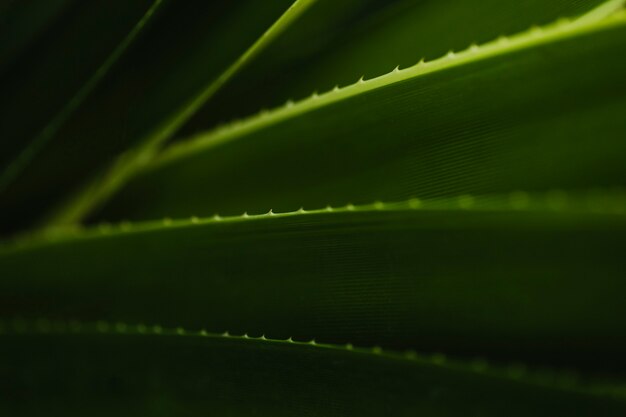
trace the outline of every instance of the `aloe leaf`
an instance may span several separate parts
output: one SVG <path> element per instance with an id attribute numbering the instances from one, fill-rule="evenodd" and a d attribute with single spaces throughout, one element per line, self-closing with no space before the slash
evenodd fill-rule
<path id="1" fill-rule="evenodd" d="M 206 2 L 167 3 L 158 20 L 133 47 L 133 53 L 126 56 L 107 76 L 81 106 L 55 133 L 55 137 L 37 156 L 30 165 L 3 195 L 3 211 L 10 213 L 19 212 L 31 221 L 41 216 L 42 207 L 49 207 L 74 194 L 80 194 L 83 187 L 92 190 L 88 184 L 105 184 L 96 188 L 105 195 L 127 171 L 132 171 L 134 164 L 151 153 L 200 105 L 235 72 L 250 60 L 315 0 L 298 0 L 273 27 L 272 23 L 294 2 L 283 0 L 269 4 L 248 0 L 224 3 Z M 28 218 L 24 213 L 29 210 L 34 213 Z M 99 197 L 89 198 L 95 205 Z M 109 170 L 104 167 L 115 161 Z M 99 173 L 96 179 L 90 177 Z"/>
<path id="2" fill-rule="evenodd" d="M 37 210 L 37 207 L 12 207 L 12 201 L 33 199 L 33 182 L 44 189 L 42 196 L 46 194 L 46 175 L 34 178 L 27 169 L 26 182 L 12 183 L 23 174 L 28 163 L 38 155 L 58 129 L 92 91 L 128 47 L 160 1 L 144 0 L 133 2 L 114 1 L 64 2 L 54 0 L 47 2 L 14 2 L 9 8 L 3 42 L 8 53 L 23 44 L 28 33 L 17 35 L 21 31 L 42 31 L 38 38 L 15 58 L 14 62 L 7 63 L 1 74 L 0 83 L 2 94 L 0 101 L 0 135 L 3 139 L 0 144 L 0 204 L 2 212 L 7 215 L 14 215 L 12 221 L 3 220 L 0 224 L 2 232 L 12 228 L 24 217 Z M 43 167 L 44 172 L 53 173 L 63 167 L 62 159 Z M 31 25 L 43 24 L 44 14 L 55 21 L 45 28 L 27 27 L 26 20 Z"/>
<path id="3" fill-rule="evenodd" d="M 246 65 L 313 4 L 317 0 L 297 0 L 248 48 L 239 56 L 224 70 L 206 84 L 201 86 L 175 108 L 169 110 L 167 115 L 157 123 L 149 126 L 145 133 L 136 140 L 137 147 L 128 151 L 102 176 L 82 190 L 66 204 L 52 217 L 51 224 L 64 224 L 79 221 L 94 208 L 100 204 L 119 188 L 129 176 L 158 150 L 163 142 L 169 138 L 209 99 L 242 68 Z M 257 3 L 248 8 L 247 13 L 255 11 L 262 5 Z M 228 31 L 236 30 L 230 22 Z M 159 103 L 164 100 L 154 100 Z"/>
<path id="4" fill-rule="evenodd" d="M 207 412 L 222 415 L 305 415 L 377 416 L 392 410 L 396 416 L 410 416 L 420 414 L 502 416 L 585 416 L 589 415 L 618 416 L 626 412 L 626 403 L 622 398 L 603 393 L 592 394 L 569 381 L 537 384 L 523 375 L 504 376 L 492 374 L 482 366 L 475 370 L 466 365 L 446 363 L 443 357 L 427 358 L 340 346 L 227 336 L 153 326 L 100 323 L 94 324 L 38 321 L 36 325 L 22 321 L 13 323 L 18 327 L 0 336 L 0 375 L 6 384 L 0 395 L 1 408 L 16 413 L 79 415 L 133 415 L 194 414 Z"/>
<path id="5" fill-rule="evenodd" d="M 312 339 L 327 342 L 439 351 L 450 354 L 552 363 L 623 372 L 626 339 L 623 268 L 623 249 L 626 243 L 625 201 L 623 193 L 579 196 L 553 192 L 536 198 L 519 192 L 508 196 L 462 197 L 452 199 L 358 206 L 281 214 L 272 212 L 259 216 L 219 217 L 103 226 L 47 239 L 40 238 L 5 247 L 0 258 L 0 316 L 44 317 L 62 319 L 156 322 L 168 326 L 181 326 L 281 338 Z"/>
<path id="6" fill-rule="evenodd" d="M 623 0 L 546 1 L 542 0 L 505 1 L 497 0 L 476 1 L 472 0 L 430 0 L 417 2 L 410 0 L 397 6 L 386 15 L 356 31 L 352 38 L 344 41 L 341 48 L 329 51 L 328 56 L 320 58 L 301 78 L 294 81 L 298 83 L 294 88 L 300 98 L 309 93 L 311 88 L 330 89 L 336 84 L 343 85 L 350 84 L 361 75 L 370 78 L 386 73 L 396 66 L 405 67 L 413 65 L 419 58 L 431 60 L 446 54 L 449 50 L 461 50 L 471 42 L 481 44 L 496 38 L 523 31 L 532 25 L 541 26 L 560 18 L 574 18 L 586 14 L 589 21 L 600 19 L 610 14 L 623 4 Z"/>
<path id="7" fill-rule="evenodd" d="M 234 81 L 222 88 L 209 103 L 201 108 L 181 129 L 172 139 L 177 141 L 215 125 L 255 113 L 261 108 L 267 108 L 284 103 L 286 99 L 294 97 L 293 84 L 291 80 L 300 79 L 315 66 L 325 50 L 337 50 L 345 41 L 344 37 L 373 17 L 403 0 L 346 0 L 339 2 L 332 0 L 318 0 L 315 5 L 308 10 L 289 31 L 279 37 L 267 48 L 266 55 L 273 58 L 257 60 L 239 73 Z M 308 87 L 307 94 L 319 86 L 314 84 Z M 237 99 L 245 96 L 245 100 Z"/>
<path id="8" fill-rule="evenodd" d="M 533 25 L 545 25 L 556 19 L 584 15 L 587 21 L 598 20 L 612 13 L 623 4 L 623 0 L 585 0 L 581 1 L 541 0 L 508 1 L 494 0 L 406 0 L 386 2 L 386 7 L 373 10 L 363 18 L 345 26 L 343 31 L 332 32 L 332 44 L 322 50 L 313 50 L 289 67 L 268 69 L 250 74 L 247 80 L 231 84 L 212 105 L 194 117 L 193 123 L 184 131 L 188 136 L 213 127 L 218 123 L 253 114 L 263 107 L 268 108 L 280 105 L 288 99 L 297 99 L 307 96 L 314 90 L 323 91 L 339 86 L 348 85 L 363 75 L 370 78 L 386 73 L 397 66 L 404 68 L 412 65 L 421 58 L 431 60 L 446 54 L 449 50 L 461 50 L 471 42 L 482 44 L 503 35 L 513 34 L 524 30 Z M 311 29 L 308 34 L 309 38 L 317 38 L 319 30 Z M 305 48 L 287 47 L 277 51 Z"/>
<path id="9" fill-rule="evenodd" d="M 626 184 L 624 167 L 626 119 L 622 117 L 626 108 L 625 84 L 621 82 L 626 69 L 626 14 L 621 13 L 596 23 L 561 22 L 480 46 L 368 80 L 361 80 L 350 86 L 311 97 L 204 134 L 170 148 L 144 169 L 97 217 L 101 219 L 143 219 L 217 213 L 228 216 L 243 212 L 290 211 L 303 205 L 312 208 L 366 203 L 374 200 L 393 201 L 412 197 L 429 198 L 471 193 L 494 193 L 522 189 L 581 188 Z"/>

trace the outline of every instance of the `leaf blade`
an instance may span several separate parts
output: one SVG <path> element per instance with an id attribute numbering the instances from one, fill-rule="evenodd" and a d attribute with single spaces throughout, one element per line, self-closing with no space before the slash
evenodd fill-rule
<path id="1" fill-rule="evenodd" d="M 322 50 L 312 51 L 291 67 L 270 69 L 249 80 L 229 86 L 229 94 L 219 98 L 221 102 L 197 115 L 182 137 L 188 137 L 221 123 L 253 114 L 261 108 L 271 108 L 279 106 L 289 99 L 294 100 L 308 96 L 313 91 L 326 91 L 337 85 L 342 86 L 349 85 L 363 75 L 368 79 L 387 73 L 396 66 L 403 68 L 411 66 L 421 58 L 430 61 L 453 50 L 458 51 L 467 47 L 470 42 L 482 44 L 501 36 L 517 33 L 526 29 L 532 25 L 541 26 L 560 18 L 576 19 L 583 14 L 588 22 L 599 20 L 609 15 L 621 5 L 619 0 L 548 1 L 532 0 L 505 3 L 495 0 L 477 2 L 470 0 L 440 1 L 408 1 L 391 2 L 370 12 L 363 18 L 347 25 L 340 31 L 331 32 L 334 42 Z M 309 31 L 308 37 L 316 37 L 315 31 Z M 244 103 L 236 98 L 247 97 Z M 287 71 L 290 77 L 282 76 Z"/>
<path id="2" fill-rule="evenodd" d="M 246 337 L 227 337 L 161 329 L 157 332 L 148 327 L 138 334 L 134 327 L 120 323 L 112 328 L 121 330 L 98 330 L 83 324 L 78 332 L 62 334 L 51 328 L 44 333 L 32 333 L 26 328 L 19 334 L 2 334 L 2 379 L 11 382 L 7 391 L 3 391 L 0 398 L 4 407 L 25 412 L 61 410 L 67 415 L 92 412 L 93 402 L 104 404 L 103 413 L 156 414 L 209 410 L 230 415 L 247 415 L 252 412 L 275 415 L 291 415 L 305 412 L 310 415 L 379 415 L 393 405 L 394 412 L 401 416 L 424 412 L 453 415 L 461 412 L 475 412 L 484 415 L 587 415 L 591 412 L 617 416 L 625 407 L 623 399 L 590 394 L 583 389 L 536 384 L 526 377 L 503 377 L 450 365 L 440 359 L 434 360 L 333 346 L 250 339 Z M 15 401 L 14 391 L 38 401 Z M 111 391 L 110 382 L 115 380 L 115 390 Z"/>
<path id="3" fill-rule="evenodd" d="M 621 250 L 626 240 L 622 198 L 581 201 L 556 194 L 535 206 L 522 196 L 494 200 L 466 197 L 441 202 L 403 203 L 286 214 L 202 220 L 171 221 L 97 229 L 75 239 L 70 236 L 58 242 L 13 247 L 0 256 L 2 306 L 1 315 L 94 320 L 159 322 L 165 325 L 267 335 L 274 338 L 292 337 L 330 342 L 437 351 L 464 356 L 483 356 L 536 363 L 556 363 L 621 372 L 624 366 L 619 354 L 625 345 L 621 296 L 623 287 Z"/>
<path id="4" fill-rule="evenodd" d="M 50 223 L 53 226 L 60 224 L 69 224 L 81 221 L 86 215 L 109 198 L 130 176 L 158 151 L 162 144 L 166 141 L 203 105 L 228 81 L 285 30 L 318 0 L 295 0 L 293 4 L 240 56 L 211 82 L 203 88 L 181 107 L 151 130 L 144 138 L 139 139 L 138 147 L 126 153 L 123 158 L 115 163 L 103 178 L 99 178 L 81 191 L 64 206 L 60 208 L 58 214 L 52 216 Z"/>
<path id="5" fill-rule="evenodd" d="M 624 184 L 621 156 L 624 105 L 617 81 L 625 64 L 617 51 L 624 47 L 624 14 L 595 24 L 571 22 L 528 32 L 434 61 L 313 97 L 211 132 L 167 150 L 95 217 L 101 219 L 141 219 L 217 212 L 227 216 L 243 212 L 290 211 L 302 206 L 316 208 L 381 200 L 399 200 L 413 197 L 430 198 L 456 194 L 506 192 L 518 189 L 583 188 Z M 211 193 L 198 193 L 199 189 L 209 189 Z"/>

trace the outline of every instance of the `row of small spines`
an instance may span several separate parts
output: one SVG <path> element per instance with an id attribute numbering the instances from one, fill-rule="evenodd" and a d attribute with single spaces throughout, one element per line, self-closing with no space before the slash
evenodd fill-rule
<path id="1" fill-rule="evenodd" d="M 117 224 L 103 223 L 85 228 L 80 225 L 55 229 L 48 229 L 43 232 L 22 235 L 12 241 L 0 242 L 0 249 L 27 246 L 33 243 L 42 243 L 82 237 L 90 237 L 120 233 L 147 231 L 170 227 L 180 227 L 214 223 L 235 222 L 277 217 L 286 217 L 330 213 L 369 212 L 374 211 L 390 212 L 399 211 L 452 211 L 456 210 L 473 211 L 510 211 L 565 212 L 599 214 L 626 214 L 626 190 L 620 187 L 609 189 L 598 189 L 585 192 L 567 192 L 563 190 L 553 190 L 543 193 L 529 193 L 521 191 L 512 192 L 506 195 L 496 195 L 474 196 L 469 194 L 451 198 L 427 199 L 423 200 L 416 198 L 398 202 L 387 202 L 377 201 L 370 204 L 356 205 L 350 204 L 335 207 L 329 206 L 319 209 L 307 210 L 302 207 L 296 211 L 282 212 L 275 212 L 271 209 L 261 214 L 250 214 L 246 212 L 240 215 L 230 216 L 213 215 L 209 217 L 192 217 L 180 219 L 163 218 L 157 221 L 143 221 L 137 222 L 123 221 Z"/>
<path id="2" fill-rule="evenodd" d="M 199 145 L 210 144 L 210 139 L 254 122 L 277 116 L 287 111 L 293 111 L 300 107 L 306 107 L 324 99 L 333 101 L 333 96 L 340 97 L 346 92 L 361 89 L 366 92 L 369 86 L 385 80 L 387 85 L 405 79 L 405 76 L 415 76 L 434 69 L 446 68 L 448 64 L 453 65 L 472 58 L 480 59 L 483 54 L 486 58 L 498 50 L 506 52 L 508 48 L 514 50 L 527 44 L 531 45 L 544 39 L 548 40 L 585 27 L 592 29 L 596 26 L 590 23 L 583 25 L 576 24 L 579 19 L 561 18 L 551 24 L 540 26 L 534 25 L 527 30 L 511 36 L 500 36 L 494 40 L 480 45 L 473 43 L 465 49 L 457 52 L 451 50 L 441 57 L 428 61 L 422 58 L 415 65 L 404 68 L 397 66 L 390 72 L 367 79 L 362 75 L 355 83 L 340 87 L 338 85 L 330 90 L 320 93 L 316 90 L 309 96 L 297 101 L 290 99 L 286 101 L 284 105 L 270 110 L 262 109 L 257 113 L 242 119 L 237 119 L 219 126 L 213 130 L 199 134 L 170 148 L 161 158 L 157 158 L 157 163 L 170 158 L 170 153 L 176 156 L 187 153 L 185 148 L 189 147 L 192 151 Z M 626 15 L 626 11 L 615 13 L 604 19 L 604 26 L 609 27 L 611 23 L 623 21 Z"/>
<path id="3" fill-rule="evenodd" d="M 311 347 L 379 356 L 394 360 L 402 360 L 420 365 L 437 366 L 455 370 L 482 374 L 505 379 L 522 380 L 542 386 L 571 390 L 582 389 L 599 394 L 623 397 L 623 390 L 611 388 L 594 389 L 594 384 L 586 384 L 574 370 L 529 369 L 525 364 L 516 363 L 505 366 L 492 364 L 481 358 L 465 361 L 450 359 L 443 353 L 424 354 L 411 350 L 401 352 L 384 349 L 379 346 L 359 347 L 349 343 L 341 344 L 318 343 L 315 339 L 304 341 L 295 340 L 291 337 L 287 339 L 274 339 L 261 336 L 251 336 L 247 334 L 232 334 L 227 331 L 222 333 L 212 333 L 205 330 L 190 330 L 180 327 L 168 328 L 157 325 L 133 324 L 119 322 L 113 323 L 105 321 L 87 322 L 58 320 L 13 318 L 8 320 L 0 320 L 0 335 L 9 336 L 32 335 L 70 335 L 157 336 L 210 338 L 216 340 L 254 341 L 282 345 L 307 346 Z"/>

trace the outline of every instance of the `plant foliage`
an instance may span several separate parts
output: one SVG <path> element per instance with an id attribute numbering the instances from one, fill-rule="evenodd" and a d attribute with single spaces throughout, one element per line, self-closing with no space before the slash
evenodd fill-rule
<path id="1" fill-rule="evenodd" d="M 0 4 L 0 104 L 0 211 L 0 409 L 12 415 L 332 415 L 621 416 L 625 414 L 626 290 L 626 13 L 623 0 L 392 0 L 172 1 L 37 0 Z"/>

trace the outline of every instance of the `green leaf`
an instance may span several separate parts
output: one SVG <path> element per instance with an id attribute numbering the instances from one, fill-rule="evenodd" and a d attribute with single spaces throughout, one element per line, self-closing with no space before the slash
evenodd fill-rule
<path id="1" fill-rule="evenodd" d="M 317 0 L 296 0 L 288 10 L 227 68 L 207 84 L 202 86 L 189 97 L 177 108 L 173 109 L 159 122 L 150 128 L 145 135 L 137 140 L 137 146 L 124 154 L 102 177 L 97 179 L 80 192 L 59 210 L 59 214 L 54 216 L 50 222 L 54 225 L 71 223 L 79 221 L 116 191 L 128 178 L 160 149 L 162 143 L 168 139 L 209 99 L 242 68 L 265 48 Z M 261 5 L 256 2 L 247 12 L 255 11 Z M 154 100 L 160 104 L 164 100 Z"/>
<path id="2" fill-rule="evenodd" d="M 331 39 L 325 48 L 311 50 L 305 55 L 306 48 L 298 45 L 311 44 L 310 40 L 294 39 L 291 45 L 277 45 L 276 54 L 283 54 L 287 51 L 296 50 L 303 54 L 301 60 L 291 63 L 290 67 L 266 68 L 249 75 L 248 79 L 230 85 L 214 103 L 195 117 L 192 124 L 185 130 L 188 136 L 213 127 L 218 123 L 253 114 L 263 107 L 268 108 L 277 106 L 289 99 L 297 99 L 307 96 L 313 91 L 325 91 L 336 86 L 349 85 L 363 75 L 370 78 L 386 73 L 397 66 L 404 68 L 412 65 L 422 57 L 429 61 L 444 55 L 449 51 L 465 49 L 471 42 L 482 44 L 503 35 L 518 33 L 533 25 L 543 25 L 560 18 L 575 17 L 586 13 L 586 19 L 595 20 L 608 15 L 623 5 L 623 0 L 584 0 L 580 1 L 560 0 L 531 0 L 513 1 L 491 0 L 405 0 L 384 2 L 384 7 L 374 8 L 362 18 L 346 24 L 339 30 L 311 28 L 296 28 L 295 32 L 304 32 L 309 39 L 318 39 L 321 31 Z M 338 4 L 332 0 L 321 1 L 320 6 Z M 312 13 L 303 20 L 316 19 Z"/>
<path id="3" fill-rule="evenodd" d="M 496 38 L 524 31 L 532 25 L 539 26 L 548 24 L 559 18 L 573 18 L 594 11 L 588 18 L 599 19 L 613 12 L 623 4 L 623 0 L 584 0 L 580 1 L 560 0 L 529 0 L 513 1 L 491 0 L 434 0 L 418 1 L 410 0 L 394 6 L 384 14 L 355 30 L 351 38 L 345 39 L 338 48 L 326 49 L 327 54 L 308 68 L 305 74 L 295 80 L 294 93 L 298 97 L 303 97 L 311 92 L 312 87 L 321 91 L 352 83 L 362 75 L 371 78 L 388 72 L 397 66 L 404 68 L 412 65 L 421 58 L 429 61 L 444 55 L 451 50 L 463 50 L 470 43 L 482 44 Z"/>
<path id="4" fill-rule="evenodd" d="M 626 416 L 626 281 L 624 277 L 626 238 L 626 9 L 624 0 L 233 0 L 229 1 L 109 0 L 0 0 L 0 172 L 0 235 L 0 282 L 0 414 L 14 415 L 439 416 Z M 257 110 L 288 98 L 293 99 L 273 110 Z M 218 127 L 218 123 L 240 116 L 246 118 Z"/>
<path id="5" fill-rule="evenodd" d="M 231 215 L 243 212 L 290 211 L 302 206 L 312 208 L 367 203 L 375 200 L 392 201 L 414 197 L 427 198 L 473 193 L 495 193 L 521 189 L 582 188 L 625 184 L 626 144 L 622 139 L 626 123 L 626 85 L 621 81 L 626 70 L 626 14 L 622 13 L 596 23 L 562 22 L 496 41 L 452 55 L 309 98 L 229 125 L 172 147 L 145 168 L 97 217 L 101 219 L 139 219 L 213 214 Z"/>
<path id="6" fill-rule="evenodd" d="M 271 5 L 250 0 L 225 3 L 186 3 L 168 4 L 160 19 L 133 49 L 133 53 L 120 63 L 83 104 L 79 110 L 56 131 L 55 139 L 32 161 L 31 166 L 4 194 L 3 210 L 10 214 L 23 211 L 25 206 L 41 215 L 42 202 L 48 207 L 73 194 L 88 194 L 92 204 L 98 203 L 100 193 L 106 195 L 139 162 L 149 156 L 214 92 L 311 4 L 315 0 L 298 0 L 274 26 L 271 25 L 285 10 L 292 0 L 273 1 Z M 115 160 L 110 170 L 104 167 Z M 93 189 L 97 189 L 95 197 L 90 194 Z M 68 217 L 73 217 L 73 206 Z M 96 179 L 90 177 L 100 173 Z"/>
<path id="7" fill-rule="evenodd" d="M 273 340 L 258 340 L 173 329 L 101 322 L 96 324 L 52 322 L 41 320 L 33 326 L 23 321 L 14 321 L 15 330 L 0 336 L 0 375 L 5 385 L 0 394 L 0 406 L 13 414 L 114 415 L 192 415 L 209 413 L 213 415 L 332 416 L 378 416 L 392 411 L 394 416 L 434 415 L 443 416 L 470 415 L 493 416 L 621 416 L 626 410 L 626 402 L 605 392 L 593 393 L 569 380 L 542 378 L 540 383 L 512 368 L 508 375 L 496 374 L 479 362 L 473 365 L 449 363 L 440 355 L 429 358 L 347 347 Z"/>
<path id="8" fill-rule="evenodd" d="M 2 96 L 0 111 L 0 135 L 3 139 L 0 144 L 0 211 L 13 218 L 0 221 L 0 230 L 5 232 L 42 208 L 29 204 L 34 200 L 47 201 L 48 187 L 53 180 L 49 176 L 64 167 L 64 158 L 43 161 L 37 159 L 48 146 L 65 122 L 78 109 L 130 46 L 161 1 L 145 0 L 133 2 L 99 0 L 69 3 L 52 0 L 47 2 L 16 2 L 9 8 L 7 38 L 2 44 L 8 52 L 21 47 L 29 33 L 38 29 L 42 32 L 31 48 L 27 48 L 9 65 L 3 70 L 0 85 Z M 43 25 L 42 19 L 52 19 L 54 13 L 60 14 L 49 28 L 39 28 L 32 25 Z M 61 156 L 73 155 L 67 148 L 63 148 Z M 25 31 L 20 37 L 17 32 L 11 35 L 11 28 L 16 32 Z M 25 203 L 18 207 L 12 205 L 17 201 Z"/>
<path id="9" fill-rule="evenodd" d="M 258 59 L 239 73 L 234 81 L 227 85 L 217 93 L 211 102 L 199 110 L 182 128 L 173 139 L 180 140 L 197 132 L 234 119 L 255 113 L 261 108 L 267 108 L 284 103 L 289 98 L 293 98 L 293 80 L 299 80 L 314 67 L 323 56 L 325 51 L 338 49 L 353 30 L 376 15 L 403 1 L 401 0 L 344 0 L 340 2 L 333 0 L 318 0 L 315 5 L 308 10 L 289 31 L 275 40 L 267 49 L 266 54 L 273 59 Z M 307 89 L 307 94 L 319 86 L 312 82 Z"/>
<path id="10" fill-rule="evenodd" d="M 470 357 L 476 355 L 537 363 L 563 364 L 619 372 L 626 371 L 622 357 L 626 344 L 626 306 L 623 302 L 623 248 L 626 243 L 626 201 L 623 193 L 582 196 L 554 193 L 533 197 L 519 192 L 510 196 L 462 197 L 452 199 L 325 209 L 318 211 L 202 219 L 170 220 L 150 223 L 107 225 L 83 231 L 27 241 L 4 248 L 0 262 L 0 316 L 47 317 L 53 319 L 101 320 L 160 323 L 167 326 L 181 326 L 281 338 L 312 339 L 328 342 L 436 351 Z"/>

